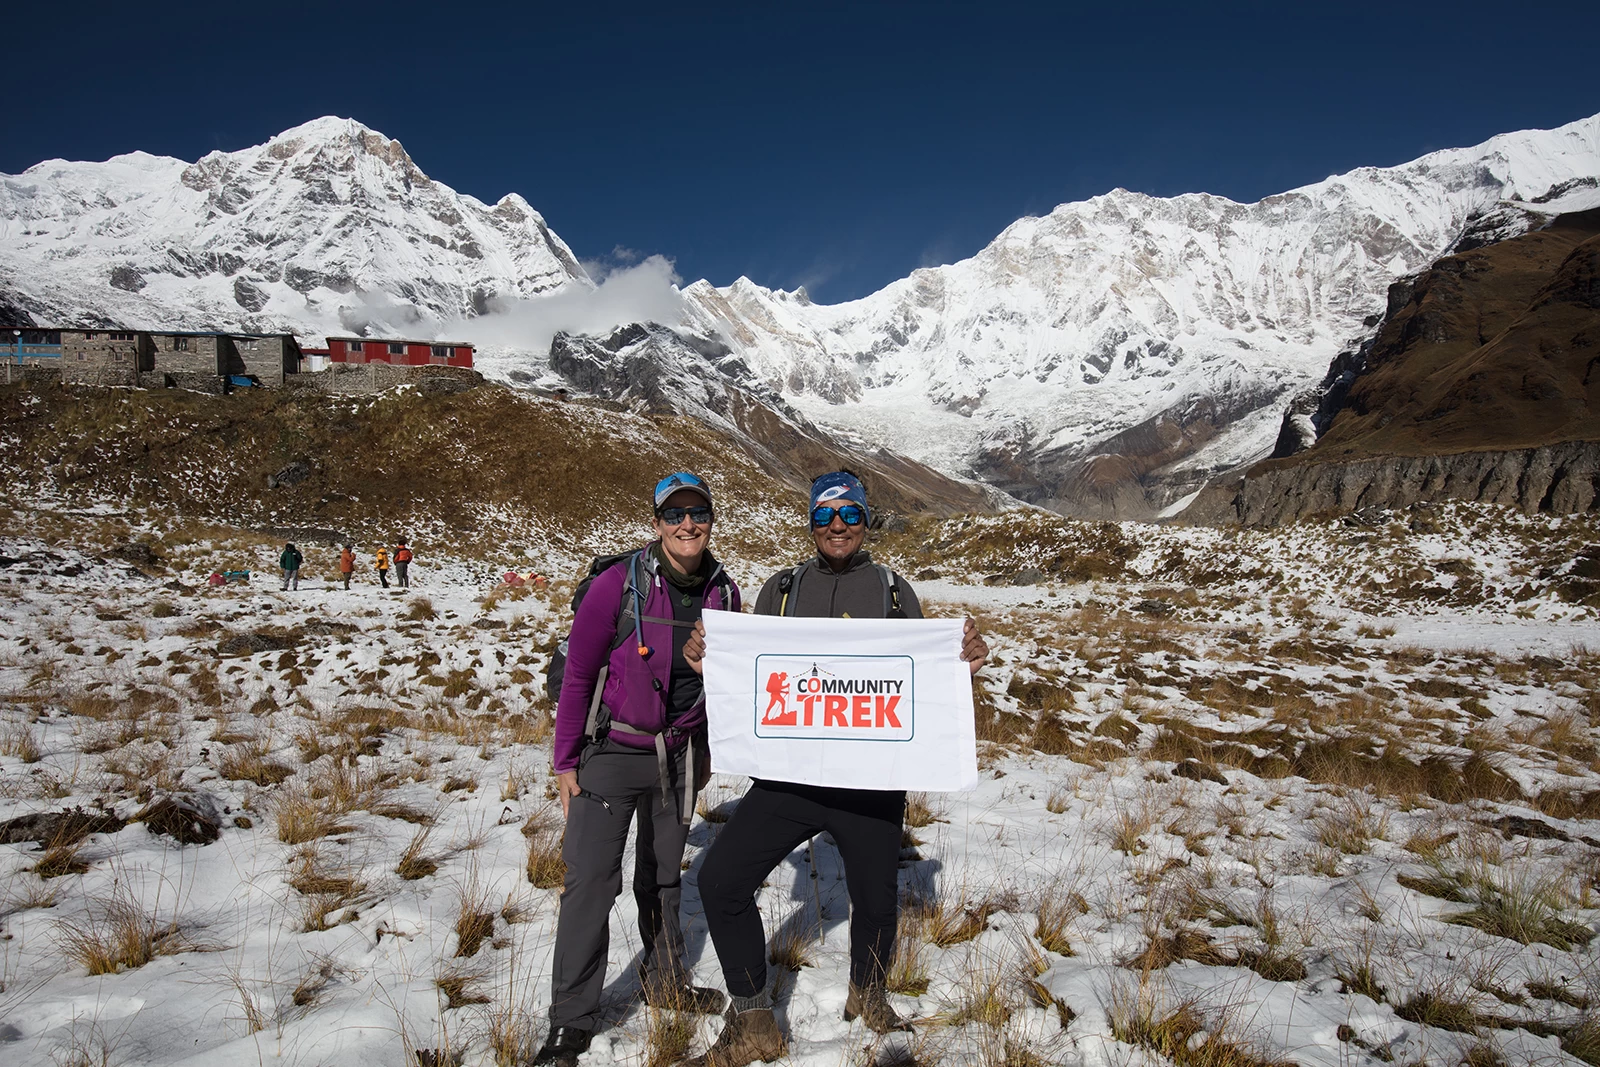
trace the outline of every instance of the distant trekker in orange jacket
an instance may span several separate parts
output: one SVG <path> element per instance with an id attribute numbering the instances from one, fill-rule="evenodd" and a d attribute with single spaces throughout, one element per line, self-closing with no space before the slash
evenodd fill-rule
<path id="1" fill-rule="evenodd" d="M 346 542 L 339 558 L 339 568 L 343 582 L 344 589 L 349 590 L 356 562 L 356 557 L 354 553 L 352 544 Z"/>
<path id="2" fill-rule="evenodd" d="M 393 557 L 397 573 L 397 585 L 402 588 L 409 588 L 408 567 L 413 558 L 413 552 L 408 548 L 405 539 L 398 539 L 396 548 Z"/>
<path id="3" fill-rule="evenodd" d="M 388 588 L 388 573 L 390 566 L 390 557 L 387 547 L 380 547 L 375 553 L 375 565 L 383 588 Z"/>

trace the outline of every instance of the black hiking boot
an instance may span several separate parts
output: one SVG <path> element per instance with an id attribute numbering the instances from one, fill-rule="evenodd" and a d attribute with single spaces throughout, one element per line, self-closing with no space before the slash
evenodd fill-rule
<path id="1" fill-rule="evenodd" d="M 569 1026 L 555 1026 L 551 1030 L 544 1044 L 530 1062 L 534 1065 L 550 1064 L 554 1067 L 577 1067 L 579 1056 L 589 1048 L 592 1035 L 591 1031 Z"/>

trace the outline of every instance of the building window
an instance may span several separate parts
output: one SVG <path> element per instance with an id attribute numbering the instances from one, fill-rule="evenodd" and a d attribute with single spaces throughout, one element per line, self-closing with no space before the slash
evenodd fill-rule
<path id="1" fill-rule="evenodd" d="M 189 351 L 189 338 L 185 337 L 176 337 L 172 339 L 172 349 L 175 351 Z"/>
<path id="2" fill-rule="evenodd" d="M 392 342 L 388 344 L 388 351 L 390 355 L 405 355 L 405 345 L 402 343 L 396 343 Z"/>
<path id="3" fill-rule="evenodd" d="M 350 341 L 345 343 L 348 350 L 352 353 L 360 353 L 364 352 L 364 343 L 357 341 Z"/>
<path id="4" fill-rule="evenodd" d="M 453 350 L 450 346 L 432 345 L 431 355 L 434 359 L 439 360 L 447 359 L 453 354 Z"/>
<path id="5" fill-rule="evenodd" d="M 120 363 L 126 361 L 126 353 L 118 350 L 115 354 L 115 361 Z"/>
<path id="6" fill-rule="evenodd" d="M 95 338 L 95 333 L 91 332 L 85 332 L 82 337 L 86 340 L 91 340 Z"/>
<path id="7" fill-rule="evenodd" d="M 78 354 L 78 359 L 79 363 L 87 361 L 87 354 L 80 351 Z"/>

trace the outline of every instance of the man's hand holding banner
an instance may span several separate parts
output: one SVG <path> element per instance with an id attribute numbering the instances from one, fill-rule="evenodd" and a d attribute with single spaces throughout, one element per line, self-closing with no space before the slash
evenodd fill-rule
<path id="1" fill-rule="evenodd" d="M 705 686 L 713 771 L 796 783 L 854 788 L 958 791 L 976 788 L 977 774 L 971 670 L 961 659 L 963 620 L 804 619 L 706 611 Z"/>

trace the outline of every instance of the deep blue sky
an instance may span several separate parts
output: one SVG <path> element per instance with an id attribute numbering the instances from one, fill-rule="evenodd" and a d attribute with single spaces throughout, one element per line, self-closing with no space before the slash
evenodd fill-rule
<path id="1" fill-rule="evenodd" d="M 831 302 L 863 295 L 916 268 L 970 256 L 1015 218 L 1121 186 L 1160 195 L 1203 190 L 1249 201 L 1361 165 L 1390 165 L 1514 129 L 1555 126 L 1600 111 L 1594 42 L 1600 39 L 1600 4 L 1340 3 L 1321 10 L 1289 0 L 1279 4 L 912 4 L 840 6 L 809 2 L 724 7 L 539 5 L 275 3 L 180 5 L 15 4 L 4 18 L 12 82 L 0 117 L 0 172 L 15 173 L 45 158 L 100 159 L 136 148 L 192 160 L 213 149 L 237 150 L 320 114 L 352 117 L 399 140 L 430 176 L 487 201 L 521 192 L 584 259 L 602 258 L 617 247 L 672 257 L 682 277 L 726 284 L 741 274 Z"/>

